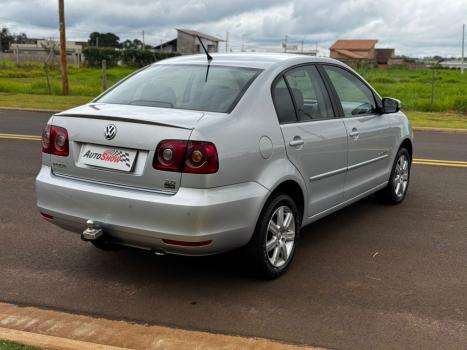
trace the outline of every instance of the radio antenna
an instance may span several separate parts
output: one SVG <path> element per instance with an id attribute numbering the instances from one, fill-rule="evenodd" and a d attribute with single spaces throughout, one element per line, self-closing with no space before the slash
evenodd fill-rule
<path id="1" fill-rule="evenodd" d="M 209 72 L 210 65 L 213 58 L 209 53 L 205 46 L 204 45 L 199 35 L 197 35 L 197 37 L 206 55 L 208 63 L 205 80 L 206 83 L 207 81 L 207 80 Z"/>

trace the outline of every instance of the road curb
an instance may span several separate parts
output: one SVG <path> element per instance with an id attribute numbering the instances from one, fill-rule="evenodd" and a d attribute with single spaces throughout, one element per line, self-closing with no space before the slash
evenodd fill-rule
<path id="1" fill-rule="evenodd" d="M 130 350 L 127 348 L 123 348 L 87 342 L 40 334 L 4 328 L 0 327 L 0 339 L 16 342 L 22 344 L 48 349 L 59 350 L 75 350 L 79 349 L 84 350 Z"/>
<path id="2" fill-rule="evenodd" d="M 14 111 L 18 111 L 37 112 L 58 113 L 62 111 L 62 110 L 49 109 L 31 108 L 27 108 L 9 107 L 0 107 L 0 110 Z"/>
<path id="3" fill-rule="evenodd" d="M 171 328 L 159 326 L 151 326 L 79 315 L 31 307 L 21 307 L 6 303 L 0 303 L 0 338 L 25 344 L 58 350 L 118 350 L 135 349 L 156 350 L 160 349 L 169 350 L 190 350 L 194 349 L 213 350 L 233 350 L 237 349 L 246 350 L 317 350 L 321 348 L 290 345 L 271 340 L 259 338 L 250 338 Z"/>
<path id="4" fill-rule="evenodd" d="M 433 132 L 452 133 L 467 133 L 467 129 L 451 128 L 444 128 L 426 127 L 413 127 L 414 132 L 415 131 L 422 132 Z"/>

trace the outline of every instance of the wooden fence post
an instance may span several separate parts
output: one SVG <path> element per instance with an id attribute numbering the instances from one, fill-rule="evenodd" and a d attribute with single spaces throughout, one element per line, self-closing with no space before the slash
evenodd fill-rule
<path id="1" fill-rule="evenodd" d="M 106 59 L 102 60 L 102 85 L 103 91 L 105 91 L 107 87 L 106 67 L 106 66 Z"/>

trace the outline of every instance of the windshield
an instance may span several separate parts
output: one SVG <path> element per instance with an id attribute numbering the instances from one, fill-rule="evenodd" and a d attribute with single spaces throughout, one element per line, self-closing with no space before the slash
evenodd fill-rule
<path id="1" fill-rule="evenodd" d="M 97 102 L 116 104 L 121 104 L 183 109 L 228 113 L 233 109 L 245 91 L 260 72 L 258 69 L 235 67 L 213 66 L 209 67 L 209 73 L 206 77 L 207 65 L 154 65 L 140 72 L 129 78 L 97 100 Z"/>

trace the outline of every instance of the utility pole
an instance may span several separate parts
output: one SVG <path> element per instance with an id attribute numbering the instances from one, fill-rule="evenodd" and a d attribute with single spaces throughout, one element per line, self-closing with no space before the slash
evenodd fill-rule
<path id="1" fill-rule="evenodd" d="M 463 75 L 464 71 L 464 48 L 465 32 L 465 24 L 463 24 L 462 39 L 462 53 L 461 68 L 461 72 Z"/>
<path id="2" fill-rule="evenodd" d="M 441 59 L 437 61 L 432 65 L 432 87 L 431 96 L 430 109 L 433 113 L 435 98 L 435 71 L 438 65 L 439 67 L 440 63 L 444 61 L 444 59 Z"/>
<path id="3" fill-rule="evenodd" d="M 67 70 L 66 44 L 65 26 L 64 9 L 64 0 L 58 0 L 59 6 L 59 20 L 60 42 L 60 52 L 61 64 L 62 86 L 62 91 L 65 96 L 69 94 L 69 90 Z"/>
<path id="4" fill-rule="evenodd" d="M 96 36 L 96 48 L 100 47 L 99 46 L 99 36 Z"/>
<path id="5" fill-rule="evenodd" d="M 228 51 L 228 47 L 229 33 L 230 32 L 226 31 L 226 35 L 225 48 L 226 54 Z"/>
<path id="6" fill-rule="evenodd" d="M 285 35 L 284 44 L 284 53 L 288 52 L 287 51 L 287 47 L 288 35 Z"/>
<path id="7" fill-rule="evenodd" d="M 145 48 L 145 33 L 143 29 L 142 34 L 143 51 Z"/>

